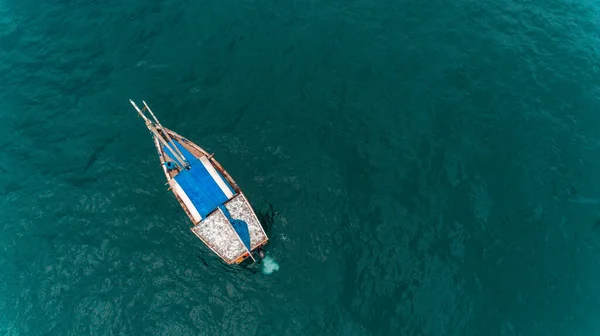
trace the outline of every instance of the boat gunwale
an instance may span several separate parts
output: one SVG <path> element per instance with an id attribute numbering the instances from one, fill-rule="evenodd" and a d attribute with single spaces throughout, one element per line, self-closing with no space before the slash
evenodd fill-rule
<path id="1" fill-rule="evenodd" d="M 265 245 L 269 239 L 263 227 L 247 197 L 242 191 L 233 178 L 211 154 L 195 143 L 188 139 L 169 129 L 164 127 L 165 131 L 174 138 L 175 141 L 179 140 L 181 145 L 185 147 L 191 147 L 208 158 L 210 162 L 220 174 L 224 177 L 236 193 L 222 205 L 224 205 L 236 197 L 241 195 L 245 200 L 250 210 L 251 214 L 257 222 L 265 238 L 264 240 L 258 243 L 251 249 L 235 259 L 229 260 L 217 252 L 212 246 L 193 230 L 194 227 L 201 224 L 203 220 L 216 211 L 221 210 L 217 207 L 206 216 L 197 222 L 196 222 L 185 204 L 177 194 L 173 188 L 169 187 L 177 201 L 184 210 L 193 225 L 190 229 L 210 250 L 228 264 L 239 264 L 249 257 L 251 253 Z M 178 173 L 178 171 L 169 172 L 164 163 L 172 159 L 163 149 L 159 141 L 155 138 L 155 146 L 159 153 L 162 168 L 167 180 L 168 185 Z M 190 151 L 191 154 L 198 159 L 201 157 Z M 157 130 L 161 133 L 163 131 Z"/>

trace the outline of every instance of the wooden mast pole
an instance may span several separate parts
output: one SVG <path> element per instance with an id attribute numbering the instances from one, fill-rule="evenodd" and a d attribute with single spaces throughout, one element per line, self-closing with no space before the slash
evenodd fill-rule
<path id="1" fill-rule="evenodd" d="M 143 103 L 145 107 L 151 115 L 156 122 L 156 123 L 160 128 L 163 133 L 169 142 L 174 142 L 156 117 L 144 100 Z M 179 155 L 183 158 L 186 165 L 186 168 L 189 164 L 189 163 L 179 149 L 175 143 L 174 145 L 175 149 Z"/>
<path id="2" fill-rule="evenodd" d="M 130 102 L 143 119 L 144 119 L 148 129 L 153 133 L 164 146 L 168 148 L 171 153 L 178 162 L 182 169 L 186 166 L 186 161 L 177 154 L 171 147 L 167 142 L 158 132 L 152 121 L 150 120 L 144 115 L 143 110 L 140 110 L 138 106 L 131 99 Z"/>

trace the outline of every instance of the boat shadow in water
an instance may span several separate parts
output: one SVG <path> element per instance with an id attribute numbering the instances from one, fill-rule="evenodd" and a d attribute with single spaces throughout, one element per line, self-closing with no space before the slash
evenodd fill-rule
<path id="1" fill-rule="evenodd" d="M 276 217 L 278 213 L 276 212 L 271 204 L 265 201 L 265 202 L 268 206 L 268 208 L 264 209 L 259 209 L 256 213 L 256 215 L 261 223 L 265 232 L 269 237 Z"/>

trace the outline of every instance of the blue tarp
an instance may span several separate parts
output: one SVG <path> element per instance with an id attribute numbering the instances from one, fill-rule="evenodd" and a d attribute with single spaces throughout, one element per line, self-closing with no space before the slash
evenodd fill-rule
<path id="1" fill-rule="evenodd" d="M 220 205 L 228 200 L 226 196 L 200 161 L 196 158 L 180 144 L 174 141 L 169 143 L 172 147 L 174 142 L 182 153 L 190 165 L 190 170 L 185 169 L 176 175 L 174 178 L 187 195 L 191 202 L 195 206 L 202 218 L 204 218 Z M 163 149 L 167 154 L 171 154 L 166 145 Z M 234 191 L 224 178 L 223 180 L 228 188 Z"/>
<path id="2" fill-rule="evenodd" d="M 231 222 L 233 227 L 240 238 L 248 250 L 252 249 L 251 248 L 250 243 L 250 237 L 247 223 L 245 221 L 237 219 L 230 219 L 230 223 Z"/>
<path id="3" fill-rule="evenodd" d="M 169 144 L 172 148 L 173 146 L 174 142 L 181 152 L 186 160 L 192 165 L 192 162 L 202 165 L 202 164 L 197 158 L 178 142 L 173 140 Z M 217 169 L 217 174 L 221 177 L 227 187 L 231 192 L 232 194 L 236 194 L 234 190 L 231 186 L 218 170 Z M 172 158 L 175 159 L 175 157 L 171 152 L 165 145 L 163 148 L 164 152 Z"/>
<path id="4" fill-rule="evenodd" d="M 251 244 L 248 226 L 245 221 L 231 218 L 229 212 L 223 204 L 228 200 L 226 196 L 200 161 L 196 158 L 178 142 L 174 141 L 170 143 L 172 147 L 174 142 L 190 165 L 190 169 L 179 172 L 174 178 L 187 195 L 202 217 L 204 218 L 219 206 L 248 250 L 251 250 Z M 232 193 L 235 193 L 233 189 L 217 170 L 218 175 L 222 178 L 226 185 Z M 163 149 L 167 154 L 174 158 L 169 149 L 165 146 Z"/>

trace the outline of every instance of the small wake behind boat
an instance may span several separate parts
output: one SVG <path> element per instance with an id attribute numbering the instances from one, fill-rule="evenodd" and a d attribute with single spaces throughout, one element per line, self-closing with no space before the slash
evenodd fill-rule
<path id="1" fill-rule="evenodd" d="M 249 257 L 255 260 L 254 252 L 263 257 L 262 248 L 267 242 L 268 238 L 253 209 L 245 196 L 232 178 L 215 159 L 199 146 L 178 134 L 163 127 L 145 102 L 142 110 L 130 99 L 133 106 L 144 120 L 153 138 L 169 188 L 194 225 L 190 230 L 216 254 L 228 264 L 238 264 Z M 145 113 L 149 113 L 152 119 L 147 117 Z"/>

